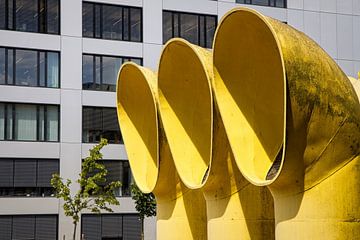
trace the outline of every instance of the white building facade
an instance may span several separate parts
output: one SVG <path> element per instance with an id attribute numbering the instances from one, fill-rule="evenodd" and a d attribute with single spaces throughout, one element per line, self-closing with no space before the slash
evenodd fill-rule
<path id="1" fill-rule="evenodd" d="M 81 160 L 88 156 L 88 151 L 100 137 L 107 137 L 111 143 L 103 149 L 104 159 L 113 171 L 114 179 L 123 181 L 125 186 L 118 193 L 120 205 L 114 208 L 115 213 L 95 217 L 84 213 L 83 224 L 77 234 L 78 240 L 83 233 L 86 239 L 138 239 L 139 224 L 133 202 L 129 196 L 128 187 L 131 181 L 126 154 L 116 122 L 114 88 L 116 71 L 123 61 L 131 60 L 156 70 L 164 41 L 172 36 L 182 36 L 204 47 L 211 47 L 215 25 L 227 11 L 236 6 L 247 6 L 286 23 L 309 35 L 333 57 L 347 75 L 355 77 L 360 69 L 360 0 L 235 0 L 109 0 L 0 0 L 0 239 L 24 239 L 28 238 L 43 239 L 72 239 L 72 222 L 62 211 L 61 202 L 53 196 L 49 184 L 49 172 L 59 172 L 62 177 L 75 181 L 81 169 Z M 156 239 L 155 219 L 147 219 L 145 227 L 145 239 Z"/>

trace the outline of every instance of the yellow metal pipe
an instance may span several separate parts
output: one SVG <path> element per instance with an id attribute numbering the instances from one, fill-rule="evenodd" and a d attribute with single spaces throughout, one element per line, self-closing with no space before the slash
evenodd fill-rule
<path id="1" fill-rule="evenodd" d="M 215 95 L 234 156 L 239 169 L 248 180 L 258 186 L 268 186 L 274 198 L 275 205 L 276 239 L 357 239 L 360 235 L 360 156 L 360 103 L 349 80 L 334 61 L 312 40 L 302 33 L 285 24 L 247 8 L 236 8 L 225 15 L 219 24 L 214 41 Z"/>
<path id="2" fill-rule="evenodd" d="M 274 228 L 273 199 L 267 188 L 252 185 L 242 176 L 234 161 L 223 125 L 216 105 L 213 100 L 212 87 L 213 73 L 212 56 L 211 52 L 191 44 L 184 39 L 172 39 L 166 45 L 161 56 L 159 68 L 159 93 L 160 111 L 169 145 L 174 158 L 175 165 L 180 177 L 187 187 L 194 189 L 202 189 L 206 200 L 208 229 L 208 239 L 264 239 L 269 240 L 274 239 Z"/>
<path id="3" fill-rule="evenodd" d="M 118 118 L 130 164 L 135 181 L 141 190 L 146 193 L 153 192 L 156 198 L 157 204 L 157 240 L 163 240 L 174 239 L 178 240 L 189 239 L 199 240 L 206 239 L 206 211 L 204 198 L 200 190 L 190 190 L 181 183 L 175 169 L 173 161 L 158 112 L 157 81 L 157 75 L 150 70 L 132 63 L 125 63 L 120 70 L 117 83 L 117 104 Z"/>

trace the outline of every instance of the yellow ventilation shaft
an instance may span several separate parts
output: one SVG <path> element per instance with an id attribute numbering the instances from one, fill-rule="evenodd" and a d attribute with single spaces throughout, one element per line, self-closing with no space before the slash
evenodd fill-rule
<path id="1" fill-rule="evenodd" d="M 312 40 L 302 33 L 285 24 L 262 15 L 256 11 L 244 8 L 238 8 L 227 13 L 219 24 L 214 41 L 215 95 L 236 162 L 244 176 L 252 183 L 259 186 L 268 186 L 274 198 L 275 207 L 276 239 L 282 240 L 295 239 L 358 239 L 360 235 L 360 156 L 360 107 L 358 98 L 349 80 L 333 60 Z"/>
<path id="2" fill-rule="evenodd" d="M 206 200 L 208 231 L 208 239 L 263 239 L 269 240 L 274 239 L 274 226 L 273 201 L 270 192 L 264 187 L 258 187 L 251 184 L 241 175 L 231 153 L 224 127 L 213 99 L 211 86 L 213 78 L 212 55 L 209 51 L 193 45 L 182 39 L 172 39 L 166 44 L 161 57 L 159 68 L 159 93 L 160 111 L 165 131 L 178 173 L 181 179 L 190 189 L 202 189 Z M 237 124 L 232 127 L 241 128 L 241 125 Z"/>
<path id="3" fill-rule="evenodd" d="M 176 172 L 171 154 L 162 128 L 157 105 L 158 100 L 157 95 L 157 76 L 150 70 L 140 67 L 133 63 L 126 63 L 120 70 L 117 85 L 117 103 L 118 117 L 127 153 L 134 178 L 137 184 L 142 191 L 146 193 L 153 192 L 156 198 L 157 204 L 157 240 L 167 240 L 172 239 L 179 240 L 188 239 L 201 240 L 206 239 L 206 210 L 204 198 L 200 190 L 191 190 L 185 187 L 181 182 Z"/>

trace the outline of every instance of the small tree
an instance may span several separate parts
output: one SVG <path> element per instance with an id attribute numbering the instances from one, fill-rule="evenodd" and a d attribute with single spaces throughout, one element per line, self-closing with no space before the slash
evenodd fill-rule
<path id="1" fill-rule="evenodd" d="M 80 185 L 80 189 L 73 195 L 71 194 L 70 187 L 72 183 L 70 179 L 63 180 L 58 174 L 54 174 L 51 183 L 55 190 L 56 196 L 64 201 L 63 208 L 66 216 L 72 217 L 74 227 L 73 232 L 73 240 L 75 240 L 77 226 L 80 218 L 81 211 L 87 209 L 94 213 L 98 213 L 102 210 L 113 212 L 111 208 L 107 205 L 120 205 L 115 195 L 114 191 L 122 185 L 119 181 L 108 183 L 106 183 L 106 179 L 107 171 L 102 163 L 97 160 L 102 160 L 102 155 L 100 151 L 107 143 L 107 139 L 101 139 L 100 143 L 92 148 L 90 151 L 90 156 L 86 158 L 82 163 L 82 169 L 76 182 Z"/>
<path id="2" fill-rule="evenodd" d="M 131 185 L 132 198 L 135 202 L 135 207 L 138 212 L 140 216 L 141 224 L 141 239 L 144 239 L 144 218 L 147 217 L 156 216 L 156 201 L 154 196 L 153 193 L 150 193 L 146 194 L 141 191 L 135 183 Z"/>

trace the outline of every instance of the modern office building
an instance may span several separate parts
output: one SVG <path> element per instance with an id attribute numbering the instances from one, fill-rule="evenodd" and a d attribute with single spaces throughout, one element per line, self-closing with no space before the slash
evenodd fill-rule
<path id="1" fill-rule="evenodd" d="M 111 143 L 103 149 L 104 161 L 111 179 L 123 181 L 123 187 L 116 192 L 121 205 L 114 208 L 115 213 L 94 215 L 87 212 L 82 215 L 78 238 L 83 234 L 86 239 L 139 239 L 140 226 L 133 202 L 129 196 L 129 187 L 131 175 L 115 112 L 115 85 L 117 72 L 123 61 L 133 61 L 156 70 L 163 43 L 172 37 L 180 36 L 203 47 L 210 48 L 217 23 L 228 9 L 241 5 L 254 8 L 267 15 L 280 20 L 308 34 L 330 54 L 348 75 L 355 77 L 360 69 L 360 0 L 168 0 L 0 0 L 0 239 L 65 239 L 71 239 L 72 227 L 71 219 L 65 216 L 61 207 L 62 203 L 54 197 L 50 182 L 51 173 L 58 172 L 64 178 L 75 180 L 80 172 L 82 159 L 88 156 L 88 150 L 103 136 Z M 156 239 L 155 219 L 147 219 L 145 227 L 145 239 Z"/>

